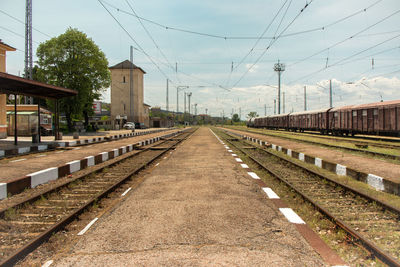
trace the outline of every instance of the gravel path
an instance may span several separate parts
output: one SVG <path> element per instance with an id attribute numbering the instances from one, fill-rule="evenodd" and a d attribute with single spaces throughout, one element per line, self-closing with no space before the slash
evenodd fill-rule
<path id="1" fill-rule="evenodd" d="M 295 229 L 277 210 L 248 175 L 233 159 L 207 128 L 203 127 L 165 159 L 147 176 L 145 181 L 136 190 L 129 193 L 124 201 L 110 213 L 100 218 L 94 225 L 76 244 L 67 255 L 55 261 L 52 266 L 222 266 L 324 266 L 321 259 Z"/>

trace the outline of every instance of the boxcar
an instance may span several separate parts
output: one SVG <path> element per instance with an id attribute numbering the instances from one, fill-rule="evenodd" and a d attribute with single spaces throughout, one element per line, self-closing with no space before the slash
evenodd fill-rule
<path id="1" fill-rule="evenodd" d="M 289 129 L 297 131 L 297 130 L 302 131 L 306 130 L 315 131 L 319 131 L 325 133 L 327 129 L 328 123 L 328 111 L 331 109 L 320 109 L 322 110 L 317 110 L 298 112 L 290 113 L 289 118 Z"/>
<path id="2" fill-rule="evenodd" d="M 266 120 L 266 126 L 267 128 L 278 129 L 288 129 L 289 127 L 289 114 L 291 113 L 285 113 L 287 114 L 282 114 L 278 115 L 268 116 Z"/>
<path id="3" fill-rule="evenodd" d="M 330 131 L 335 134 L 366 134 L 389 135 L 400 136 L 400 100 L 396 100 L 390 101 L 348 106 L 331 109 L 328 113 Z"/>

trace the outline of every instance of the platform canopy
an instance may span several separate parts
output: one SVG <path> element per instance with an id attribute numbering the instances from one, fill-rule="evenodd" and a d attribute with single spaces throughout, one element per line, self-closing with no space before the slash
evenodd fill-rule
<path id="1" fill-rule="evenodd" d="M 76 90 L 60 87 L 39 82 L 23 78 L 13 75 L 8 74 L 0 71 L 0 93 L 7 94 L 14 94 L 19 95 L 30 96 L 39 98 L 56 99 L 60 99 L 66 97 L 74 96 L 78 94 Z"/>

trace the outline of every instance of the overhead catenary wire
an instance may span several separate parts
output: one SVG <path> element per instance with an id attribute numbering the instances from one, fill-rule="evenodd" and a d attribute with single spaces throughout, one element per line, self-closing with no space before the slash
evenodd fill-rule
<path id="1" fill-rule="evenodd" d="M 292 84 L 301 80 L 308 78 L 325 70 L 334 66 L 335 66 L 344 61 L 354 57 L 383 44 L 393 40 L 400 37 L 400 34 L 385 40 L 379 43 L 362 50 L 362 51 L 356 53 L 346 57 L 332 64 L 322 68 L 309 74 L 303 76 L 295 80 L 288 83 L 288 84 Z"/>
<path id="2" fill-rule="evenodd" d="M 16 21 L 18 21 L 20 23 L 25 25 L 25 22 L 19 19 L 14 16 L 13 16 L 2 10 L 0 10 L 0 13 L 2 13 Z M 48 34 L 41 31 L 34 27 L 32 27 L 32 29 L 50 38 L 52 38 L 52 36 Z"/>
<path id="3" fill-rule="evenodd" d="M 140 18 L 141 20 L 167 30 L 175 31 L 201 36 L 229 40 L 258 40 L 267 39 L 272 40 L 276 38 L 275 36 L 227 36 L 210 33 L 201 32 L 193 30 L 184 29 L 177 27 L 170 26 L 157 22 L 153 20 L 138 16 L 114 5 L 104 0 L 99 0 L 102 2 L 111 7 L 119 12 L 132 16 Z M 318 31 L 322 31 L 329 27 L 335 25 L 348 19 L 364 12 L 368 9 L 384 0 L 379 0 L 363 9 L 347 16 L 343 18 L 337 20 L 329 24 L 314 28 L 285 34 L 282 34 L 280 38 L 290 37 L 292 36 L 304 34 Z"/>
<path id="4" fill-rule="evenodd" d="M 117 23 L 129 37 L 139 48 L 133 47 L 133 49 L 142 53 L 153 63 L 164 77 L 172 82 L 172 81 L 166 74 L 152 58 L 149 54 L 144 51 L 144 50 L 140 45 L 125 28 L 119 21 L 104 5 L 101 0 L 97 0 Z"/>
<path id="5" fill-rule="evenodd" d="M 295 62 L 288 65 L 287 67 L 291 67 L 297 64 L 305 61 L 315 56 L 333 48 L 347 41 L 351 40 L 355 37 L 366 31 L 383 22 L 395 15 L 399 13 L 400 13 L 400 10 L 398 10 L 394 12 L 375 23 L 373 24 L 368 26 L 360 31 L 359 31 L 344 39 L 335 43 L 332 45 L 317 52 L 313 53 L 313 54 Z"/>
<path id="6" fill-rule="evenodd" d="M 303 12 L 314 0 L 312 0 L 308 3 L 306 3 L 306 4 L 294 18 L 281 32 L 276 38 L 271 41 L 269 45 L 265 48 L 263 52 L 256 60 L 244 73 L 238 80 L 237 82 L 232 85 L 232 87 L 234 87 L 238 84 L 240 83 L 240 82 L 247 74 L 258 62 L 265 54 L 269 49 L 280 37 L 297 19 Z"/>
<path id="7" fill-rule="evenodd" d="M 260 41 L 264 36 L 271 26 L 279 14 L 286 4 L 288 0 L 285 0 L 281 7 L 280 8 L 267 26 L 264 30 L 262 34 L 260 36 L 256 41 L 252 47 L 247 53 L 239 62 L 238 64 L 237 64 L 233 67 L 231 72 L 239 67 L 244 61 L 253 51 Z"/>
<path id="8" fill-rule="evenodd" d="M 138 20 L 141 25 L 150 39 L 151 39 L 154 45 L 166 61 L 169 67 L 173 70 L 174 70 L 174 66 L 170 63 L 168 59 L 159 46 L 156 42 L 155 40 L 146 27 L 143 23 L 139 16 L 137 14 L 128 0 L 126 0 L 126 2 L 130 8 L 133 13 L 134 13 Z"/>

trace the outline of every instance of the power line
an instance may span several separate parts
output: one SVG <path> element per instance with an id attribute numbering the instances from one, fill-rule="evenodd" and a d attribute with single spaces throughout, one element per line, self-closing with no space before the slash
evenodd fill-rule
<path id="1" fill-rule="evenodd" d="M 152 58 L 149 54 L 145 52 L 143 48 L 140 45 L 125 28 L 113 14 L 106 8 L 102 2 L 102 0 L 98 0 L 98 1 L 103 7 L 111 16 L 118 24 L 130 38 L 139 48 L 133 47 L 136 50 L 146 55 L 149 60 L 153 63 L 162 74 L 165 78 L 174 83 L 165 73 L 159 66 Z M 202 79 L 186 73 L 181 71 L 178 72 L 185 74 L 183 75 L 185 75 L 202 81 L 206 83 L 211 84 L 225 90 L 229 90 L 220 85 L 213 83 L 205 81 Z"/>
<path id="2" fill-rule="evenodd" d="M 400 33 L 399 35 L 393 37 L 381 42 L 377 44 L 367 48 L 361 51 L 347 57 L 332 64 L 313 72 L 314 73 L 308 74 L 297 79 L 288 83 L 288 84 L 292 84 L 293 83 L 304 79 L 319 73 L 338 64 L 342 62 L 358 55 L 372 49 L 376 47 L 392 40 L 400 37 Z"/>
<path id="3" fill-rule="evenodd" d="M 171 69 L 173 70 L 174 68 L 165 55 L 156 42 L 150 33 L 145 26 L 140 18 L 135 11 L 131 5 L 128 0 L 126 0 L 126 2 L 129 6 L 132 11 L 135 15 L 145 31 L 149 37 L 152 41 L 155 46 L 164 58 Z"/>
<path id="4" fill-rule="evenodd" d="M 2 10 L 0 10 L 0 12 L 13 19 L 25 25 L 25 22 L 9 14 Z M 32 27 L 32 29 L 50 38 L 51 38 L 53 37 L 41 31 L 34 27 Z"/>
<path id="5" fill-rule="evenodd" d="M 211 33 L 207 33 L 175 27 L 170 26 L 162 24 L 153 20 L 148 19 L 134 14 L 124 10 L 111 4 L 103 0 L 99 0 L 101 1 L 114 9 L 127 15 L 133 16 L 138 18 L 141 20 L 157 26 L 166 30 L 171 30 L 191 34 L 207 37 L 220 39 L 231 40 L 260 40 L 265 39 L 272 40 L 276 38 L 275 36 L 260 36 L 225 36 Z M 308 33 L 318 31 L 322 31 L 327 28 L 346 20 L 363 12 L 364 12 L 371 7 L 384 0 L 378 0 L 378 1 L 369 6 L 368 7 L 354 13 L 338 20 L 326 25 L 310 29 L 281 35 L 280 38 L 289 37 Z"/>
<path id="6" fill-rule="evenodd" d="M 232 70 L 231 72 L 240 66 L 247 57 L 252 53 L 254 49 L 262 38 L 263 38 L 266 32 L 267 32 L 274 21 L 286 4 L 288 0 L 285 0 L 285 1 L 273 18 L 264 30 L 263 32 L 249 51 L 240 61 Z"/>
<path id="7" fill-rule="evenodd" d="M 140 45 L 132 36 L 124 27 L 118 20 L 104 5 L 101 0 L 98 0 L 98 1 L 110 15 L 118 24 L 130 38 L 139 48 L 139 49 L 134 47 L 132 48 L 142 53 L 147 56 L 148 59 L 153 63 L 166 79 L 169 79 L 172 83 L 172 81 L 162 70 L 155 61 L 151 58 L 149 54 L 148 55 Z"/>
<path id="8" fill-rule="evenodd" d="M 288 65 L 288 67 L 290 67 L 302 62 L 303 62 L 315 56 L 333 48 L 349 40 L 350 40 L 364 32 L 379 24 L 400 12 L 400 10 L 397 11 L 385 17 L 377 22 L 373 24 L 368 26 L 360 31 L 332 45 L 327 48 L 321 50 L 315 53 L 300 60 Z"/>
<path id="9" fill-rule="evenodd" d="M 13 31 L 9 29 L 2 26 L 0 26 L 0 28 L 4 30 L 14 34 L 22 38 L 25 38 L 25 36 L 16 32 Z M 34 43 L 39 44 L 41 43 L 38 42 L 33 40 Z"/>
<path id="10" fill-rule="evenodd" d="M 239 79 L 232 87 L 235 87 L 245 76 L 258 62 L 265 54 L 269 49 L 280 37 L 294 22 L 302 13 L 314 0 L 312 0 L 308 3 L 306 3 L 306 4 L 294 18 L 275 39 L 272 40 L 268 46 L 263 52 L 250 67 L 245 72 Z"/>

